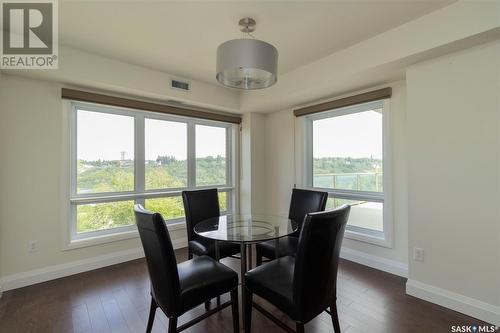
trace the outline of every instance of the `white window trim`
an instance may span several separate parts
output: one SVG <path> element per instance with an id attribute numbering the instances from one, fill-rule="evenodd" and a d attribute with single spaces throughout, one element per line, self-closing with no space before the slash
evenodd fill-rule
<path id="1" fill-rule="evenodd" d="M 228 192 L 227 210 L 220 213 L 239 213 L 239 203 L 238 164 L 239 148 L 239 125 L 172 115 L 165 115 L 152 112 L 103 105 L 92 103 L 85 103 L 73 101 L 65 101 L 63 109 L 63 120 L 65 125 L 62 133 L 67 140 L 63 147 L 63 161 L 62 202 L 66 202 L 63 206 L 61 213 L 62 237 L 62 250 L 67 250 L 102 244 L 139 237 L 137 228 L 133 225 L 97 231 L 78 235 L 76 231 L 76 203 L 90 203 L 125 200 L 133 200 L 144 205 L 144 199 L 180 196 L 183 190 L 188 190 L 210 188 L 217 188 L 220 192 Z M 135 117 L 134 128 L 135 139 L 134 146 L 134 187 L 134 191 L 87 194 L 76 194 L 76 167 L 74 163 L 76 159 L 76 111 L 78 107 L 95 112 L 131 116 Z M 144 118 L 187 123 L 188 165 L 188 186 L 183 188 L 177 188 L 146 190 L 143 177 L 145 167 Z M 205 125 L 226 128 L 227 132 L 226 139 L 226 184 L 203 186 L 195 186 L 196 176 L 195 149 L 195 125 Z M 185 229 L 185 217 L 167 220 L 167 226 L 170 231 Z"/>
<path id="2" fill-rule="evenodd" d="M 384 206 L 383 213 L 383 232 L 380 232 L 349 225 L 347 227 L 345 233 L 346 238 L 389 248 L 393 248 L 393 235 L 392 188 L 391 178 L 392 172 L 391 168 L 392 154 L 390 140 L 391 129 L 390 122 L 390 100 L 386 99 L 382 101 L 370 102 L 319 113 L 304 117 L 301 128 L 297 131 L 304 136 L 302 140 L 303 144 L 302 151 L 298 151 L 298 157 L 303 156 L 302 161 L 298 166 L 302 171 L 297 174 L 302 180 L 302 185 L 307 188 L 325 191 L 329 193 L 329 197 L 334 197 L 344 199 L 359 199 L 361 196 L 366 199 L 377 202 L 383 202 Z M 313 161 L 312 138 L 312 121 L 332 117 L 332 115 L 339 116 L 365 111 L 371 108 L 383 106 L 383 171 L 384 193 L 362 191 L 359 196 L 355 194 L 355 191 L 345 190 L 337 190 L 326 188 L 314 188 L 312 182 L 312 165 Z"/>

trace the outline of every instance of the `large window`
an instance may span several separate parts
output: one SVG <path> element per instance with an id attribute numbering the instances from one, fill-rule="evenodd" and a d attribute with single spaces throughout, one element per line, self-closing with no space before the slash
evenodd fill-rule
<path id="1" fill-rule="evenodd" d="M 184 213 L 181 195 L 182 190 L 212 187 L 218 188 L 221 212 L 226 213 L 235 209 L 235 189 L 233 185 L 233 151 L 236 125 L 196 119 L 94 105 L 95 104 L 71 103 L 70 128 L 71 146 L 70 231 L 71 241 L 130 232 L 135 231 L 133 211 L 133 204 L 140 203 L 148 209 L 162 213 L 168 223 L 183 221 Z"/>
<path id="2" fill-rule="evenodd" d="M 369 240 L 381 245 L 390 245 L 390 215 L 387 211 L 387 172 L 384 161 L 388 159 L 388 152 L 384 144 L 387 140 L 386 129 L 388 106 L 384 106 L 384 101 L 378 101 L 315 114 L 306 118 L 307 130 L 307 175 L 309 186 L 313 188 L 327 191 L 329 195 L 327 208 L 335 208 L 347 203 L 352 207 L 347 229 L 349 235 L 362 240 Z"/>

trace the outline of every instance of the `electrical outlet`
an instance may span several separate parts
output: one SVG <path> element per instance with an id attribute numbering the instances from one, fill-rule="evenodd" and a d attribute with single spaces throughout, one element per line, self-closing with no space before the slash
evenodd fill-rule
<path id="1" fill-rule="evenodd" d="M 33 241 L 29 241 L 28 246 L 28 252 L 31 253 L 37 252 L 38 248 L 38 241 L 36 240 L 31 240 Z"/>
<path id="2" fill-rule="evenodd" d="M 414 248 L 413 254 L 413 258 L 415 261 L 424 262 L 424 249 L 422 248 Z"/>

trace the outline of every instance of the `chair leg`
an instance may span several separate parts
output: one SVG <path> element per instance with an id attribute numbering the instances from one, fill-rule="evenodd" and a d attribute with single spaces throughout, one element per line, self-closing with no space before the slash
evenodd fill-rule
<path id="1" fill-rule="evenodd" d="M 238 296 L 238 288 L 235 288 L 230 292 L 231 298 L 232 315 L 233 323 L 233 327 L 234 333 L 239 333 L 239 312 L 238 307 L 239 309 Z"/>
<path id="2" fill-rule="evenodd" d="M 341 331 L 338 314 L 337 309 L 336 302 L 334 302 L 330 307 L 331 316 L 334 329 L 334 332 L 337 333 L 341 333 Z"/>
<path id="3" fill-rule="evenodd" d="M 211 301 L 209 300 L 204 303 L 205 309 L 207 312 L 210 308 L 210 305 Z"/>
<path id="4" fill-rule="evenodd" d="M 157 305 L 153 298 L 151 298 L 150 312 L 149 315 L 146 331 L 146 333 L 150 333 L 152 329 L 156 311 L 157 307 Z"/>
<path id="5" fill-rule="evenodd" d="M 257 249 L 256 254 L 256 265 L 257 267 L 261 265 L 262 263 L 262 256 L 261 254 Z"/>
<path id="6" fill-rule="evenodd" d="M 246 333 L 250 333 L 251 331 L 252 308 L 253 299 L 253 295 L 249 290 L 245 288 L 243 292 L 247 293 L 245 295 L 245 303 L 244 323 L 244 329 Z"/>
<path id="7" fill-rule="evenodd" d="M 296 333 L 302 333 L 306 332 L 304 330 L 304 324 L 299 322 L 296 322 Z"/>
<path id="8" fill-rule="evenodd" d="M 177 327 L 177 317 L 171 317 L 170 319 L 169 317 L 168 333 L 176 333 Z"/>

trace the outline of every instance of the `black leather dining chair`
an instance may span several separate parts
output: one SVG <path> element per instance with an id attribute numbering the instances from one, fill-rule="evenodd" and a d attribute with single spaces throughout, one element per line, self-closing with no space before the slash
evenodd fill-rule
<path id="1" fill-rule="evenodd" d="M 134 209 L 136 221 L 140 237 L 144 250 L 151 283 L 151 305 L 146 332 L 151 332 L 156 311 L 158 307 L 162 310 L 169 319 L 168 333 L 179 332 L 191 326 L 230 305 L 232 306 L 233 328 L 235 333 L 239 331 L 238 300 L 238 275 L 229 268 L 207 256 L 202 256 L 177 264 L 174 251 L 166 225 L 161 214 L 147 211 L 140 205 L 135 205 Z M 230 291 L 231 300 L 178 327 L 177 322 L 178 317 L 193 308 L 211 299 Z"/>
<path id="2" fill-rule="evenodd" d="M 337 209 L 323 212 L 307 214 L 300 234 L 296 256 L 287 256 L 279 258 L 248 271 L 245 275 L 246 295 L 245 331 L 249 333 L 251 328 L 252 305 L 260 312 L 288 332 L 294 332 L 292 328 L 283 323 L 266 310 L 252 300 L 252 295 L 255 294 L 268 301 L 282 311 L 296 322 L 296 332 L 303 333 L 305 324 L 324 311 L 330 312 L 335 333 L 341 333 L 336 304 L 336 286 L 339 257 L 342 241 L 350 210 L 349 206 L 345 205 Z"/>
<path id="3" fill-rule="evenodd" d="M 279 257 L 290 255 L 294 256 L 297 250 L 298 238 L 300 234 L 301 225 L 307 213 L 324 211 L 325 209 L 329 193 L 325 192 L 301 189 L 293 188 L 292 193 L 289 211 L 289 218 L 298 224 L 298 230 L 291 235 L 278 239 L 279 248 L 278 251 Z M 258 267 L 262 262 L 262 258 L 275 259 L 276 255 L 275 240 L 258 243 L 256 246 L 256 262 Z"/>
<path id="4" fill-rule="evenodd" d="M 203 190 L 183 191 L 182 195 L 186 219 L 186 223 L 188 240 L 188 259 L 193 258 L 193 254 L 198 256 L 205 255 L 209 256 L 215 259 L 215 241 L 198 236 L 193 230 L 196 224 L 204 220 L 220 216 L 220 212 L 217 189 L 205 189 Z M 218 244 L 219 246 L 219 259 L 227 257 L 231 257 L 240 252 L 240 246 L 237 244 L 222 242 Z"/>

